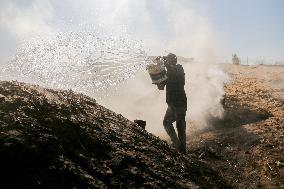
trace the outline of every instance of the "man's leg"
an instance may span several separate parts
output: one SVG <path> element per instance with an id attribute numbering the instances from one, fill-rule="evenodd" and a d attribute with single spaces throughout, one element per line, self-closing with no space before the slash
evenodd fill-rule
<path id="1" fill-rule="evenodd" d="M 167 133 L 170 137 L 172 142 L 173 142 L 174 147 L 178 148 L 180 146 L 179 141 L 179 140 L 173 126 L 173 122 L 175 121 L 175 114 L 174 110 L 170 107 L 168 106 L 166 113 L 164 117 L 163 124 L 165 129 Z"/>
<path id="2" fill-rule="evenodd" d="M 178 133 L 179 140 L 180 144 L 179 148 L 180 152 L 185 154 L 186 152 L 186 123 L 185 119 L 186 111 L 184 108 L 176 108 L 176 125 Z"/>

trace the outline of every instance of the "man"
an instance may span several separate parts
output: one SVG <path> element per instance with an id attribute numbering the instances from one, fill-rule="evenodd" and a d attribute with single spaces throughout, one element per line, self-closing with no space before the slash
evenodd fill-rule
<path id="1" fill-rule="evenodd" d="M 167 133 L 170 137 L 174 147 L 182 153 L 186 154 L 186 126 L 185 117 L 187 109 L 187 99 L 186 94 L 184 89 L 185 81 L 185 74 L 183 68 L 180 64 L 177 64 L 177 55 L 170 53 L 165 57 L 164 56 L 165 62 L 165 66 L 167 70 L 167 75 L 168 79 L 164 82 L 158 85 L 159 90 L 163 90 L 166 85 L 166 101 L 168 106 L 163 122 L 164 127 Z M 173 124 L 176 120 L 176 127 L 178 132 L 178 136 L 174 129 Z"/>

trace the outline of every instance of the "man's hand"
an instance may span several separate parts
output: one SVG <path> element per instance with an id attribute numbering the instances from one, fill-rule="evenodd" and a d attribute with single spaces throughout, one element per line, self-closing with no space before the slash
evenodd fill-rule
<path id="1" fill-rule="evenodd" d="M 160 90 L 164 90 L 165 84 L 157 84 L 158 89 Z"/>

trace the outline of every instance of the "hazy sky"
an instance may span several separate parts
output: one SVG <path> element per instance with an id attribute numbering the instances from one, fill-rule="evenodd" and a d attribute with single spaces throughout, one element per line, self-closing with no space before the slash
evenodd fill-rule
<path id="1" fill-rule="evenodd" d="M 205 1 L 208 7 L 207 12 L 209 18 L 221 37 L 222 41 L 225 45 L 227 53 L 234 52 L 240 53 L 243 56 L 263 56 L 268 58 L 281 59 L 283 60 L 284 56 L 284 0 L 217 0 L 213 1 L 207 0 L 202 0 L 198 3 L 202 8 L 202 3 Z"/>
<path id="2" fill-rule="evenodd" d="M 71 0 L 64 0 L 60 1 L 54 0 L 0 0 L 0 61 L 3 62 L 8 60 L 15 52 L 15 48 L 21 43 L 22 39 L 28 39 L 36 35 L 44 36 L 48 33 L 56 33 L 66 29 L 66 25 L 76 25 L 82 23 L 88 24 L 103 25 L 110 30 L 115 31 L 119 28 L 124 27 L 131 36 L 143 42 L 145 46 L 145 50 L 150 54 L 166 53 L 171 51 L 184 56 L 191 57 L 196 57 L 207 60 L 225 61 L 230 59 L 232 53 L 237 53 L 242 57 L 248 57 L 252 59 L 263 58 L 269 61 L 284 60 L 284 0 L 135 0 L 83 0 L 79 1 Z"/>

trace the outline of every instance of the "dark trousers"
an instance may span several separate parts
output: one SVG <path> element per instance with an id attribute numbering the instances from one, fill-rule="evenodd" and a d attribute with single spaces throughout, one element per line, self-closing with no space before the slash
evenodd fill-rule
<path id="1" fill-rule="evenodd" d="M 168 106 L 166 113 L 164 117 L 163 124 L 165 129 L 167 133 L 170 137 L 172 142 L 173 142 L 174 147 L 176 147 L 180 152 L 185 153 L 186 151 L 186 121 L 185 123 L 186 109 L 183 107 L 178 107 Z M 176 133 L 174 129 L 173 124 L 176 120 L 176 127 L 178 132 L 178 136 Z"/>

